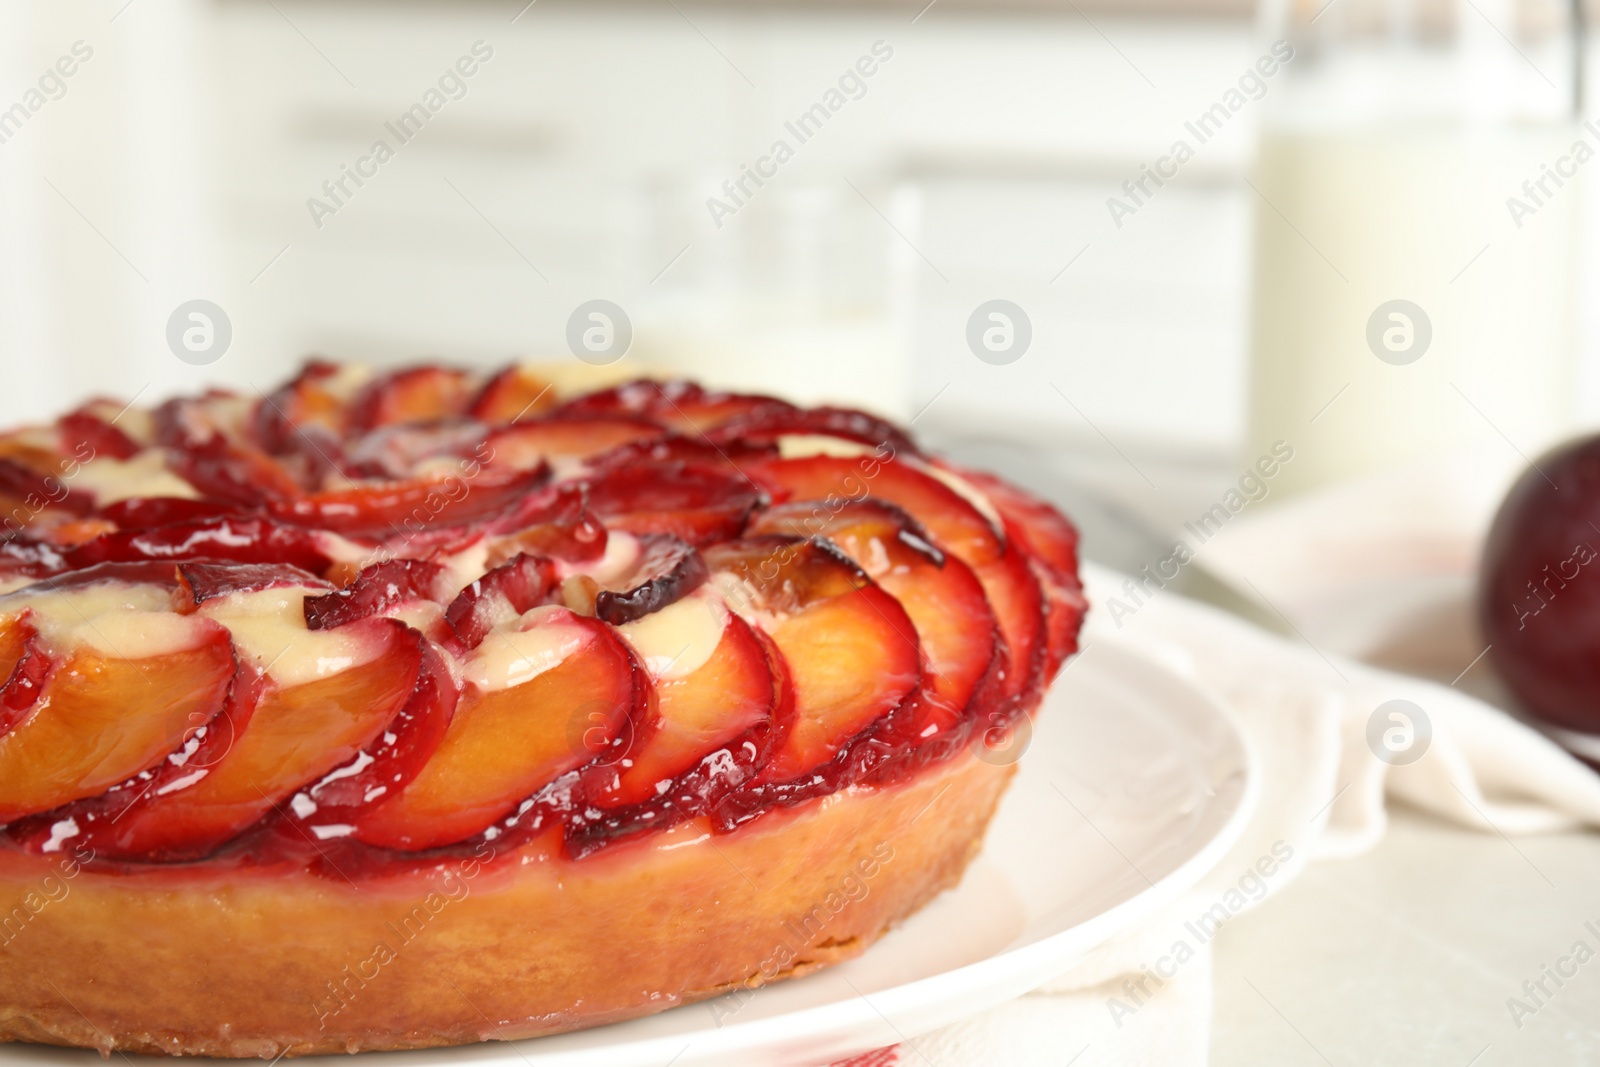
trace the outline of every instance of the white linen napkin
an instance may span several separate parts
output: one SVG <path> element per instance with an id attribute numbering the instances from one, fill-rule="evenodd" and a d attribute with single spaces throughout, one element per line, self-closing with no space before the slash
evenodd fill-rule
<path id="1" fill-rule="evenodd" d="M 1183 901 L 1156 921 L 1102 947 L 1075 969 L 1029 996 L 899 1046 L 847 1061 L 853 1067 L 941 1067 L 1207 1063 L 1212 989 L 1209 938 L 1202 944 L 1194 921 L 1219 904 L 1235 918 L 1290 882 L 1309 860 L 1356 855 L 1375 846 L 1386 830 L 1385 797 L 1396 797 L 1451 821 L 1493 833 L 1530 834 L 1600 824 L 1600 777 L 1533 729 L 1453 685 L 1370 666 L 1353 655 L 1404 664 L 1427 673 L 1460 672 L 1479 651 L 1470 618 L 1470 589 L 1482 533 L 1513 468 L 1502 463 L 1487 473 L 1470 459 L 1391 475 L 1240 516 L 1197 556 L 1208 568 L 1250 588 L 1287 617 L 1303 639 L 1286 640 L 1206 605 L 1161 590 L 1113 622 L 1105 606 L 1113 596 L 1127 600 L 1124 575 L 1091 565 L 1084 569 L 1091 610 L 1083 641 L 1088 656 L 1096 641 L 1114 632 L 1183 672 L 1230 704 L 1257 747 L 1263 775 L 1259 807 L 1239 843 Z M 1348 589 L 1362 589 L 1368 598 L 1351 611 Z M 1194 954 L 1178 963 L 1180 942 Z"/>

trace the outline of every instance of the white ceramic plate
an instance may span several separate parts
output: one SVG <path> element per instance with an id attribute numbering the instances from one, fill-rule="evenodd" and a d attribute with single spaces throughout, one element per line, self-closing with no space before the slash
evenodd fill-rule
<path id="1" fill-rule="evenodd" d="M 1243 829 L 1255 802 L 1258 775 L 1247 740 L 1221 705 L 1190 682 L 1117 640 L 1102 637 L 1069 666 L 1046 699 L 1018 775 L 989 831 L 984 848 L 960 883 L 854 961 L 800 980 L 675 1009 L 650 1018 L 538 1040 L 363 1057 L 386 1067 L 653 1067 L 723 1064 L 807 1067 L 905 1040 L 1003 1002 L 1062 973 L 1094 947 L 1180 897 L 1221 858 Z M 0 1047 L 0 1067 L 90 1067 L 101 1062 L 95 1053 L 14 1044 Z M 349 1057 L 295 1061 L 348 1067 Z"/>

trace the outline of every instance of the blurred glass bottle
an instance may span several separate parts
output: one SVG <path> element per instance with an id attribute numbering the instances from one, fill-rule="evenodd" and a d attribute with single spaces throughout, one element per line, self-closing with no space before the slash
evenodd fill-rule
<path id="1" fill-rule="evenodd" d="M 1265 42 L 1287 40 L 1295 52 L 1267 103 L 1253 182 L 1256 194 L 1250 422 L 1251 456 L 1283 438 L 1297 449 L 1284 474 L 1284 488 L 1300 489 L 1487 443 L 1532 455 L 1571 426 L 1575 318 L 1573 296 L 1580 194 L 1587 167 L 1600 176 L 1600 124 L 1582 126 L 1582 14 L 1553 0 L 1264 0 Z"/>
<path id="2" fill-rule="evenodd" d="M 862 407 L 902 420 L 910 417 L 910 352 L 904 318 L 909 271 L 897 259 L 884 226 L 868 203 L 838 179 L 826 184 L 801 180 L 759 191 L 718 231 L 706 225 L 705 198 L 724 194 L 708 182 L 698 196 L 662 195 L 656 208 L 663 234 L 656 257 L 664 261 L 674 246 L 695 250 L 640 302 L 640 324 L 634 351 L 641 362 L 722 387 L 777 394 L 804 403 L 835 403 Z M 902 230 L 912 226 L 901 193 L 871 186 Z"/>

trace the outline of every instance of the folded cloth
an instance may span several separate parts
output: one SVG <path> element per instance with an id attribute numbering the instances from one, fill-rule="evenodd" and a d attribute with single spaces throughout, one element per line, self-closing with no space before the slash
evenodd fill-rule
<path id="1" fill-rule="evenodd" d="M 1473 604 L 1481 545 L 1500 501 L 1522 468 L 1517 456 L 1505 450 L 1470 451 L 1414 464 L 1247 512 L 1221 529 L 1196 552 L 1204 567 L 1287 618 L 1305 639 L 1324 651 L 1443 680 L 1455 679 L 1482 651 Z"/>
<path id="2" fill-rule="evenodd" d="M 1113 596 L 1128 602 L 1127 576 L 1091 565 L 1084 569 L 1091 608 L 1082 657 L 1093 657 L 1095 642 L 1116 634 L 1172 665 L 1230 705 L 1257 748 L 1262 775 L 1260 802 L 1241 840 L 1183 901 L 1156 920 L 1107 943 L 1071 971 L 1030 995 L 901 1045 L 844 1062 L 853 1067 L 940 1067 L 1127 1064 L 1203 1064 L 1207 1061 L 1211 1007 L 1210 942 L 1220 922 L 1231 921 L 1291 881 L 1308 861 L 1357 855 L 1375 846 L 1386 829 L 1385 799 L 1393 796 L 1459 824 L 1509 836 L 1600 825 L 1600 778 L 1540 733 L 1457 687 L 1368 665 L 1312 641 L 1279 638 L 1224 612 L 1165 591 L 1146 592 L 1114 621 L 1104 607 Z M 1305 634 L 1315 593 L 1296 598 L 1293 576 L 1299 570 L 1317 590 L 1333 589 L 1324 555 L 1315 569 L 1296 566 L 1326 529 L 1326 509 L 1311 503 L 1239 518 L 1227 533 L 1249 549 L 1225 552 L 1230 576 L 1254 580 Z M 1348 566 L 1405 573 L 1397 558 L 1438 570 L 1440 545 L 1452 552 L 1450 570 L 1470 576 L 1487 511 L 1458 503 L 1451 535 L 1439 521 L 1406 523 L 1391 517 L 1366 553 L 1343 553 Z M 1385 639 L 1366 648 L 1404 646 L 1398 615 L 1381 617 Z M 1387 504 L 1403 498 L 1390 479 L 1367 487 Z M 1364 508 L 1359 489 L 1342 487 L 1339 508 Z M 1470 596 L 1456 595 L 1456 612 L 1469 611 Z M 1414 509 L 1445 513 L 1413 495 Z M 1270 538 L 1252 525 L 1272 525 Z"/>

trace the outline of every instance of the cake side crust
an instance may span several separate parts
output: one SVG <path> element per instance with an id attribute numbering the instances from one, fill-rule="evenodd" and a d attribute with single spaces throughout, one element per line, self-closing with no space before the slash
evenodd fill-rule
<path id="1" fill-rule="evenodd" d="M 60 861 L 11 853 L 0 860 L 0 1038 L 140 1053 L 248 1057 L 406 1049 L 539 1036 L 626 1019 L 803 974 L 861 953 L 888 929 L 960 879 L 1014 771 L 963 754 L 894 787 L 849 790 L 791 810 L 777 811 L 731 834 L 712 836 L 699 821 L 577 863 L 560 856 L 550 840 L 525 845 L 513 855 L 459 860 L 417 875 L 354 878 L 296 872 L 243 872 L 194 866 L 127 875 L 84 867 L 68 878 Z"/>

